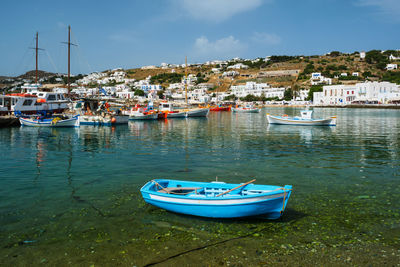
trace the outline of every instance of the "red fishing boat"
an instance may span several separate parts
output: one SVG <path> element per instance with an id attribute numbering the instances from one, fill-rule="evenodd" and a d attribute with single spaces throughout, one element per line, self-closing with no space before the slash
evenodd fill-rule
<path id="1" fill-rule="evenodd" d="M 210 111 L 231 111 L 231 106 L 224 106 L 218 105 L 220 106 L 217 106 L 210 108 Z"/>

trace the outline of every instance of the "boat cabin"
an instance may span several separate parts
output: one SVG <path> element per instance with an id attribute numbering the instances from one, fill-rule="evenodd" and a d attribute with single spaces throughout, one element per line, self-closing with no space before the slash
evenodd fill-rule
<path id="1" fill-rule="evenodd" d="M 303 110 L 299 113 L 301 114 L 301 118 L 304 119 L 312 119 L 312 115 L 313 111 L 311 110 Z"/>
<path id="2" fill-rule="evenodd" d="M 161 102 L 159 105 L 159 111 L 163 112 L 164 111 L 172 111 L 174 110 L 173 105 L 171 102 Z"/>

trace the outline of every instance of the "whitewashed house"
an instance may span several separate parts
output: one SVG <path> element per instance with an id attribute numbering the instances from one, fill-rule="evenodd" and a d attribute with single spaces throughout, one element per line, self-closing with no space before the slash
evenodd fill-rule
<path id="1" fill-rule="evenodd" d="M 387 103 L 392 100 L 400 99 L 400 91 L 399 86 L 393 83 L 387 82 L 364 82 L 362 83 L 358 83 L 354 85 L 338 85 L 324 86 L 322 92 L 317 92 L 313 94 L 314 100 L 314 105 L 346 105 L 354 103 L 379 103 L 383 104 Z"/>
<path id="2" fill-rule="evenodd" d="M 273 88 L 269 85 L 266 83 L 262 83 L 248 82 L 244 85 L 241 85 L 231 86 L 230 90 L 235 96 L 240 97 L 244 97 L 248 95 L 252 95 L 260 97 L 263 94 L 266 98 L 270 98 L 277 97 L 280 99 L 282 99 L 284 95 L 285 88 Z"/>
<path id="3" fill-rule="evenodd" d="M 227 67 L 227 69 L 247 69 L 250 67 L 242 63 L 238 63 L 234 65 L 232 65 Z"/>
<path id="4" fill-rule="evenodd" d="M 389 60 L 393 61 L 398 60 L 400 60 L 400 57 L 396 57 L 391 54 L 389 57 Z"/>
<path id="5" fill-rule="evenodd" d="M 321 73 L 317 72 L 313 73 L 311 75 L 310 81 L 312 86 L 313 85 L 328 84 L 328 85 L 332 84 L 332 79 L 330 78 L 324 77 Z"/>
<path id="6" fill-rule="evenodd" d="M 397 64 L 387 64 L 386 67 L 387 70 L 392 70 L 397 69 L 398 65 L 397 67 Z"/>

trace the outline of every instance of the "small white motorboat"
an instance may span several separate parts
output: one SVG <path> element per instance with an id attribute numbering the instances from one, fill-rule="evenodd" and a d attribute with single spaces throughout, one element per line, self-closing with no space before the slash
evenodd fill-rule
<path id="1" fill-rule="evenodd" d="M 233 113 L 234 112 L 247 113 L 259 113 L 260 109 L 253 106 L 254 105 L 248 104 L 243 107 L 237 106 L 234 108 L 232 108 Z"/>
<path id="2" fill-rule="evenodd" d="M 288 115 L 276 116 L 272 116 L 274 115 L 267 114 L 267 119 L 270 124 L 292 125 L 313 126 L 335 126 L 336 124 L 336 116 L 333 116 L 329 118 L 323 119 L 316 119 L 312 118 L 312 115 L 313 111 L 311 110 L 302 110 L 300 114 L 302 115 L 300 116 L 292 117 L 288 117 Z"/>

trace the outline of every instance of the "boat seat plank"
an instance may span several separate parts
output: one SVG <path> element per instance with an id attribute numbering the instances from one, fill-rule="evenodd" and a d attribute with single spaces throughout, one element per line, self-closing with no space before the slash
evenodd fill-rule
<path id="1" fill-rule="evenodd" d="M 193 192 L 194 191 L 196 192 L 203 188 L 200 187 L 167 187 L 162 189 L 157 191 L 157 192 L 161 193 L 176 194 L 181 194 L 185 195 Z"/>

